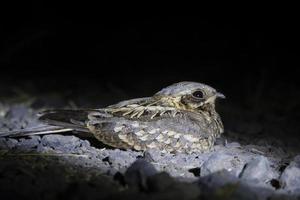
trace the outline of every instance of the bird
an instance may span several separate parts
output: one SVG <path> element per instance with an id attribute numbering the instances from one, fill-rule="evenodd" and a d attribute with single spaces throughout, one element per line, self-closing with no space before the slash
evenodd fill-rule
<path id="1" fill-rule="evenodd" d="M 198 152 L 203 153 L 212 149 L 216 140 L 224 131 L 223 123 L 220 116 L 216 111 L 215 106 L 217 98 L 225 98 L 225 96 L 210 86 L 202 83 L 185 81 L 167 86 L 150 97 L 146 97 L 127 100 L 102 108 L 94 109 L 66 109 L 46 110 L 40 113 L 39 118 L 43 123 L 52 127 L 52 129 L 47 130 L 47 125 L 45 129 L 20 133 L 16 132 L 15 136 L 38 134 L 43 134 L 68 131 L 76 131 L 90 133 L 98 140 L 103 143 L 114 148 L 123 149 L 132 149 L 138 151 L 146 151 L 152 149 L 160 150 L 161 152 L 178 153 L 185 153 L 190 154 L 194 152 Z M 0 136 L 10 136 L 15 135 L 7 133 Z"/>

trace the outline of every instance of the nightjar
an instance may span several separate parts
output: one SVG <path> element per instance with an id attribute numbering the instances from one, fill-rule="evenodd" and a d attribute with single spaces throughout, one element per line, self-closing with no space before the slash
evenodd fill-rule
<path id="1" fill-rule="evenodd" d="M 74 130 L 92 133 L 97 139 L 103 143 L 116 148 L 125 149 L 132 149 L 140 151 L 144 151 L 150 149 L 158 149 L 164 152 L 181 152 L 188 153 L 209 151 L 213 146 L 215 141 L 223 132 L 223 125 L 220 117 L 215 108 L 215 101 L 217 97 L 225 98 L 225 96 L 209 86 L 201 83 L 191 82 L 179 82 L 162 89 L 151 97 L 140 98 L 123 101 L 105 108 L 95 109 L 63 110 L 48 110 L 41 113 L 40 120 L 49 125 L 57 127 L 57 132 L 61 130 Z"/>

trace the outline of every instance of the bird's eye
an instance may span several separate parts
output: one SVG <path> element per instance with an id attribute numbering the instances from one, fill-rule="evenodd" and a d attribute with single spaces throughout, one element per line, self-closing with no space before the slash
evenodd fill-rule
<path id="1" fill-rule="evenodd" d="M 192 93 L 192 95 L 193 97 L 198 99 L 202 99 L 203 97 L 204 96 L 202 91 L 199 90 Z"/>

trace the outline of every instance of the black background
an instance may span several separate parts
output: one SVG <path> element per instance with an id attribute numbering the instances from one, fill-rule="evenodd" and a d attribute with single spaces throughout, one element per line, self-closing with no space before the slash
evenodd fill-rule
<path id="1" fill-rule="evenodd" d="M 104 88 L 120 91 L 113 100 L 115 101 L 131 97 L 148 96 L 165 86 L 175 82 L 184 81 L 195 81 L 209 84 L 225 94 L 229 103 L 243 106 L 247 109 L 259 109 L 266 106 L 273 111 L 279 113 L 282 108 L 289 107 L 288 112 L 299 110 L 299 104 L 300 94 L 298 88 L 299 81 L 298 74 L 298 23 L 296 17 L 280 13 L 263 16 L 252 15 L 228 17 L 224 14 L 201 17 L 193 15 L 189 16 L 143 16 L 139 14 L 121 13 L 105 13 L 92 5 L 83 7 L 56 7 L 34 4 L 15 9 L 7 15 L 1 26 L 1 47 L 0 51 L 1 75 L 1 88 L 8 88 L 12 85 L 22 88 L 29 83 L 35 87 L 37 92 L 42 92 L 50 90 L 63 91 L 93 91 Z M 275 107 L 268 107 L 275 101 L 277 102 Z"/>

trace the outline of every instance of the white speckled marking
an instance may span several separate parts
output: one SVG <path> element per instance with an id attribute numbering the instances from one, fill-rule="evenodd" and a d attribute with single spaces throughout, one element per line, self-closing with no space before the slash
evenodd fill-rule
<path id="1" fill-rule="evenodd" d="M 145 145 L 149 148 L 156 148 L 156 146 L 155 142 L 150 142 L 152 143 Z"/>
<path id="2" fill-rule="evenodd" d="M 182 136 L 185 137 L 183 138 L 191 142 L 195 142 L 199 141 L 199 139 L 195 137 L 194 137 L 191 135 L 186 135 Z"/>
<path id="3" fill-rule="evenodd" d="M 180 147 L 180 142 L 177 142 L 174 147 L 176 148 Z"/>
<path id="4" fill-rule="evenodd" d="M 164 138 L 165 137 L 161 134 L 159 135 L 155 138 L 155 139 L 160 142 L 162 142 Z"/>
<path id="5" fill-rule="evenodd" d="M 134 133 L 134 134 L 138 136 L 142 136 L 146 133 L 142 130 L 139 131 Z"/>
<path id="6" fill-rule="evenodd" d="M 159 131 L 159 129 L 157 128 L 155 129 L 153 129 L 148 132 L 149 134 L 153 134 Z"/>
<path id="7" fill-rule="evenodd" d="M 138 138 L 143 141 L 147 141 L 148 137 L 147 135 L 143 135 L 145 136 Z"/>
<path id="8" fill-rule="evenodd" d="M 121 140 L 126 141 L 127 141 L 127 135 L 125 134 L 119 134 L 118 136 Z"/>
<path id="9" fill-rule="evenodd" d="M 176 134 L 176 132 L 172 131 L 168 131 L 167 135 L 170 136 L 172 136 Z"/>
<path id="10" fill-rule="evenodd" d="M 173 136 L 176 140 L 177 139 L 180 138 L 182 135 L 183 134 L 178 133 Z"/>
<path id="11" fill-rule="evenodd" d="M 139 150 L 143 149 L 141 147 L 141 146 L 136 144 L 135 146 L 134 144 L 134 149 Z"/>
<path id="12" fill-rule="evenodd" d="M 118 126 L 114 128 L 114 132 L 119 132 L 126 126 Z"/>
<path id="13" fill-rule="evenodd" d="M 166 144 L 170 144 L 171 143 L 171 139 L 169 138 L 163 142 Z"/>
<path id="14" fill-rule="evenodd" d="M 139 127 L 139 123 L 138 122 L 134 122 L 130 125 L 132 125 L 132 127 L 137 128 Z"/>

